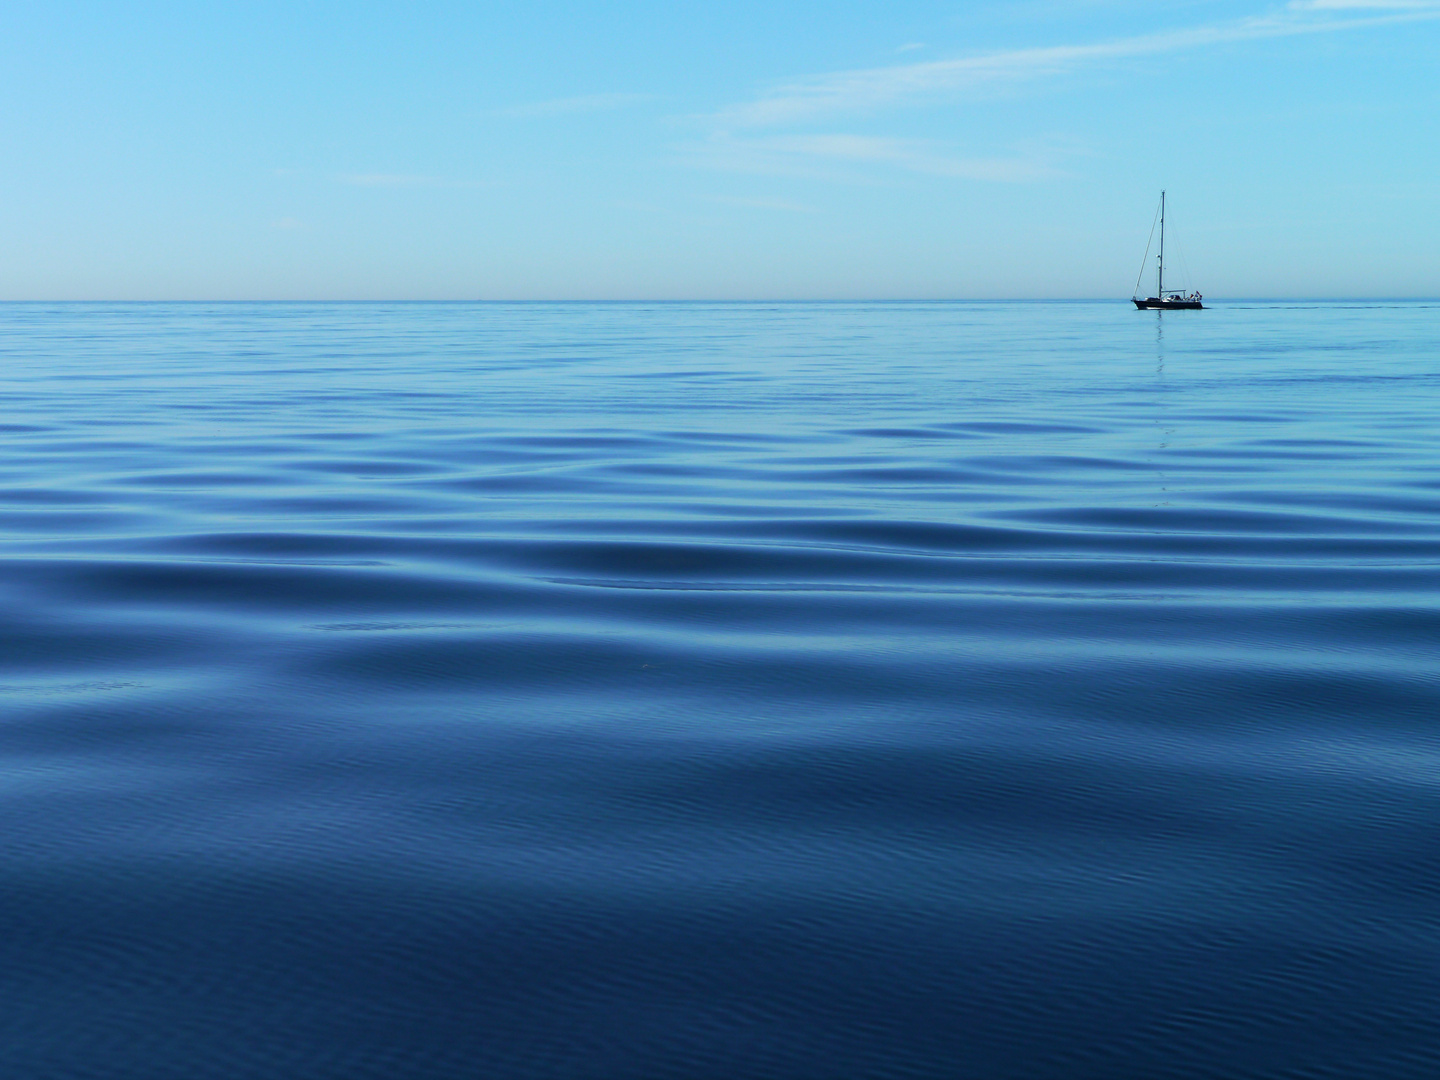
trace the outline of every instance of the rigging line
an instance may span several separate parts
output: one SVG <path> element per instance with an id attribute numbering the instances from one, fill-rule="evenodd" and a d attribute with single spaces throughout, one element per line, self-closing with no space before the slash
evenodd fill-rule
<path id="1" fill-rule="evenodd" d="M 1173 241 L 1177 250 L 1180 260 L 1182 271 L 1182 279 L 1185 284 L 1185 288 L 1188 293 L 1193 286 L 1193 282 L 1184 250 L 1177 239 Z"/>
<path id="2" fill-rule="evenodd" d="M 1155 229 L 1159 219 L 1160 210 L 1160 206 L 1157 202 L 1157 207 L 1154 218 L 1152 220 L 1152 227 L 1143 258 L 1141 267 L 1139 271 L 1132 296 L 1138 296 L 1139 292 L 1140 281 L 1144 274 L 1148 261 L 1148 254 L 1154 238 Z"/>
<path id="3" fill-rule="evenodd" d="M 1193 278 L 1183 251 L 1177 243 L 1177 253 L 1179 254 L 1182 271 L 1182 280 L 1184 287 L 1187 292 L 1193 288 Z"/>

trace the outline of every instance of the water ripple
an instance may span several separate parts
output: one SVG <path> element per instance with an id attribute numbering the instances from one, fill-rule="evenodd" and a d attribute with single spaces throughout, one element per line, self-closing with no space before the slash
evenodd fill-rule
<path id="1" fill-rule="evenodd" d="M 1431 304 L 1222 304 L 1186 320 L 1101 304 L 758 304 L 752 305 L 1 305 L 0 559 L 0 995 L 6 1076 L 135 1078 L 1042 1076 L 1432 1076 L 1440 1066 L 1431 1005 L 1440 989 L 1434 824 L 1440 809 L 1440 482 L 1440 339 Z"/>

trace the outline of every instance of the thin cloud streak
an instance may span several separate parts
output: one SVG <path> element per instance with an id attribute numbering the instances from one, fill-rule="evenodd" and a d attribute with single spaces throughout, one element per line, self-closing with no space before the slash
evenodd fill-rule
<path id="1" fill-rule="evenodd" d="M 651 99 L 652 95 L 635 93 L 600 93 L 524 104 L 491 110 L 488 115 L 512 119 L 536 118 L 571 114 L 609 111 L 631 106 Z"/>
<path id="2" fill-rule="evenodd" d="M 1435 0 L 1292 0 L 1287 6 L 1291 11 L 1340 11 L 1359 10 L 1382 11 L 1422 11 L 1440 8 L 1440 3 Z"/>
<path id="3" fill-rule="evenodd" d="M 719 135 L 694 150 L 702 164 L 729 171 L 782 175 L 816 175 L 818 169 L 831 179 L 842 178 L 847 167 L 855 180 L 854 167 L 887 167 L 934 176 L 1008 183 L 1025 183 L 1055 175 L 1055 171 L 1043 155 L 981 158 L 956 156 L 934 141 L 850 134 L 814 134 L 747 138 Z"/>
<path id="4" fill-rule="evenodd" d="M 1440 3 L 1433 0 L 1296 0 L 1289 13 L 1083 45 L 1040 47 L 944 60 L 833 73 L 782 85 L 763 98 L 725 108 L 711 118 L 718 126 L 732 128 L 779 126 L 827 114 L 870 111 L 915 99 L 934 97 L 988 84 L 1019 81 L 1064 74 L 1084 64 L 1167 53 L 1225 43 L 1356 29 L 1406 21 L 1440 17 Z M 1369 17 L 1344 19 L 1308 17 L 1308 13 L 1345 10 L 1385 11 Z"/>
<path id="5" fill-rule="evenodd" d="M 398 174 L 367 173 L 363 174 L 343 174 L 335 178 L 341 183 L 353 186 L 378 187 L 425 187 L 442 185 L 444 181 L 436 177 L 412 174 Z"/>
<path id="6" fill-rule="evenodd" d="M 442 188 L 471 189 L 491 186 L 484 182 L 449 179 L 444 177 L 420 174 L 359 173 L 338 174 L 333 178 L 336 182 L 349 186 L 380 188 Z"/>
<path id="7" fill-rule="evenodd" d="M 754 198 L 716 195 L 708 197 L 707 201 L 715 203 L 752 209 L 811 214 L 819 212 L 817 208 L 788 200 L 775 198 Z"/>

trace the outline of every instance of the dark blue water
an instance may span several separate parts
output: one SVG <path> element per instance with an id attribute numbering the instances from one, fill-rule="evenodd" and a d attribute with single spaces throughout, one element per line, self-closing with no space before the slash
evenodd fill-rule
<path id="1" fill-rule="evenodd" d="M 1440 305 L 1237 303 L 1157 316 L 1117 304 L 596 305 L 4 305 L 0 327 L 0 1075 L 19 1078 L 673 1078 L 1427 1076 L 1440 1067 Z"/>

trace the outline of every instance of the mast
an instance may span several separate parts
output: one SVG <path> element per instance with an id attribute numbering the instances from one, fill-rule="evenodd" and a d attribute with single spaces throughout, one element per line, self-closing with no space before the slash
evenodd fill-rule
<path id="1" fill-rule="evenodd" d="M 1163 283 L 1163 271 L 1164 263 L 1163 259 L 1164 225 L 1165 191 L 1162 190 L 1160 213 L 1160 245 L 1157 270 L 1157 297 L 1163 300 L 1164 296 Z"/>

